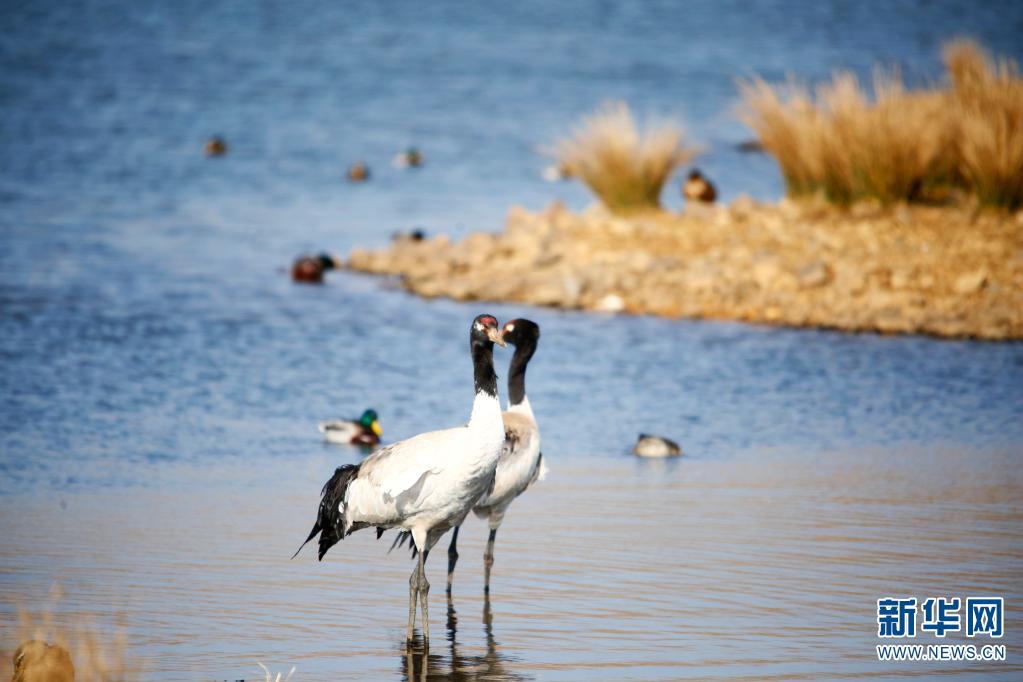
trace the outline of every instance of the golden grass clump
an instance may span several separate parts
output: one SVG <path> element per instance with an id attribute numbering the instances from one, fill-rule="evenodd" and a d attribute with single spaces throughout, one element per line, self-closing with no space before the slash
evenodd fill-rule
<path id="1" fill-rule="evenodd" d="M 944 57 L 952 84 L 952 114 L 958 122 L 957 149 L 961 173 L 966 182 L 982 203 L 1012 209 L 1023 207 L 1023 84 L 1017 64 L 1009 60 L 994 62 L 973 42 L 959 40 L 946 45 Z"/>
<path id="2" fill-rule="evenodd" d="M 600 199 L 609 210 L 620 213 L 640 209 L 659 208 L 662 188 L 675 170 L 695 157 L 695 150 L 686 146 L 681 128 L 669 122 L 650 125 L 641 133 L 627 105 L 622 102 L 606 103 L 573 131 L 572 135 L 557 144 L 556 154 L 559 165 L 567 170 L 569 176 L 581 179 Z"/>
<path id="3" fill-rule="evenodd" d="M 789 195 L 797 196 L 818 191 L 828 174 L 825 169 L 825 159 L 832 155 L 823 153 L 828 141 L 824 117 L 816 107 L 806 87 L 790 79 L 784 89 L 772 86 L 757 76 L 749 81 L 739 81 L 740 94 L 745 108 L 739 115 L 756 134 L 762 147 L 778 161 Z"/>
<path id="4" fill-rule="evenodd" d="M 754 130 L 763 146 L 780 164 L 789 195 L 797 196 L 821 191 L 834 203 L 847 204 L 862 198 L 874 198 L 884 203 L 918 199 L 930 179 L 940 176 L 946 165 L 944 151 L 951 137 L 941 99 L 932 93 L 907 92 L 897 74 L 878 71 L 874 76 L 873 97 L 869 97 L 854 74 L 837 72 L 829 83 L 821 84 L 813 97 L 806 87 L 790 81 L 781 97 L 774 87 L 758 78 L 738 83 L 743 102 L 742 119 Z"/>
<path id="5" fill-rule="evenodd" d="M 906 90 L 897 73 L 876 72 L 870 97 L 852 73 L 839 72 L 811 94 L 808 88 L 791 81 L 783 87 L 772 86 L 759 78 L 739 82 L 742 120 L 753 129 L 763 147 L 779 162 L 790 196 L 819 193 L 839 205 L 869 198 L 886 203 L 924 200 L 947 192 L 950 187 L 961 187 L 976 194 L 981 203 L 1016 209 L 1023 203 L 1023 83 L 1013 62 L 992 63 L 974 42 L 958 41 L 945 48 L 945 57 L 952 88 Z"/>
<path id="6" fill-rule="evenodd" d="M 80 618 L 71 626 L 59 623 L 54 617 L 53 611 L 61 596 L 60 589 L 56 587 L 51 592 L 50 604 L 36 618 L 22 608 L 18 608 L 19 624 L 9 632 L 14 639 L 0 643 L 0 678 L 10 679 L 13 674 L 13 656 L 21 645 L 32 641 L 59 646 L 69 654 L 73 665 L 73 676 L 76 682 L 123 682 L 136 677 L 138 672 L 129 667 L 125 654 L 127 644 L 122 627 L 109 637 L 98 634 L 99 630 L 94 624 Z M 52 676 L 52 672 L 21 670 L 26 681 L 33 679 L 62 679 Z"/>

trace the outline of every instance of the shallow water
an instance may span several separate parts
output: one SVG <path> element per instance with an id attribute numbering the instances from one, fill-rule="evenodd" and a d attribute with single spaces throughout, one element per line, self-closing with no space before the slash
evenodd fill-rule
<path id="1" fill-rule="evenodd" d="M 470 520 L 463 532 L 451 617 L 445 608 L 443 553 L 430 561 L 432 646 L 424 668 L 430 679 L 848 679 L 865 676 L 1019 677 L 1023 578 L 1023 347 L 620 317 L 414 299 L 387 281 L 334 273 L 326 287 L 294 287 L 281 270 L 302 250 L 384 243 L 392 230 L 419 225 L 448 233 L 498 228 L 510 203 L 586 205 L 583 190 L 538 179 L 544 160 L 533 152 L 602 99 L 625 96 L 641 111 L 682 111 L 695 138 L 713 148 L 701 162 L 724 191 L 773 198 L 781 188 L 771 161 L 730 150 L 748 134 L 730 116 L 735 74 L 823 76 L 839 65 L 866 72 L 875 58 L 898 62 L 911 79 L 934 78 L 940 41 L 968 32 L 1002 53 L 1018 53 L 1023 13 L 1012 3 L 810 7 L 800 3 L 549 7 L 525 2 L 505 11 L 440 3 L 399 13 L 372 3 L 319 3 L 302 12 L 285 5 L 178 3 L 164 7 L 92 2 L 2 8 L 0 28 L 0 438 L 0 647 L 12 642 L 16 605 L 42 610 L 55 580 L 66 595 L 54 608 L 59 623 L 91 616 L 106 630 L 124 622 L 131 656 L 153 680 L 256 678 L 258 659 L 299 679 L 397 679 L 423 675 L 424 657 L 403 655 L 409 561 L 366 533 L 355 534 L 318 563 L 310 552 L 288 561 L 313 520 L 319 487 L 337 464 L 360 460 L 358 451 L 320 444 L 316 421 L 378 408 L 388 441 L 465 420 L 472 399 L 465 331 L 476 312 L 532 317 L 543 326 L 542 346 L 530 370 L 529 393 L 540 420 L 551 476 L 516 502 L 498 536 L 493 597 L 482 600 L 483 524 Z M 875 661 L 877 597 L 989 595 L 1005 596 L 1008 663 L 882 664 Z M 677 461 L 639 461 L 626 454 L 640 430 L 674 436 L 687 452 Z M 423 147 L 428 165 L 411 173 L 389 168 L 389 156 L 412 142 Z M 345 185 L 342 170 L 355 156 L 369 159 L 377 175 L 365 186 Z M 201 143 L 213 131 L 226 135 L 232 150 L 223 160 L 203 159 Z"/>

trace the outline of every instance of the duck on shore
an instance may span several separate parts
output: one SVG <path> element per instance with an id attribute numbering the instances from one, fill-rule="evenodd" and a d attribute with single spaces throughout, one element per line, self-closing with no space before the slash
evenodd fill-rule
<path id="1" fill-rule="evenodd" d="M 302 256 L 293 263 L 291 274 L 293 281 L 305 283 L 322 283 L 325 271 L 339 268 L 341 264 L 337 258 L 325 253 L 314 256 Z"/>
<path id="2" fill-rule="evenodd" d="M 372 409 L 366 409 L 358 420 L 337 419 L 323 422 L 319 424 L 319 429 L 327 442 L 342 444 L 365 445 L 371 446 L 379 444 L 382 431 L 376 411 Z"/>
<path id="3" fill-rule="evenodd" d="M 713 184 L 697 169 L 693 169 L 690 173 L 682 188 L 682 194 L 687 201 L 710 203 L 716 201 L 716 190 Z"/>
<path id="4" fill-rule="evenodd" d="M 656 458 L 677 456 L 682 454 L 680 446 L 675 442 L 669 439 L 658 436 L 646 434 L 640 434 L 637 442 L 632 451 L 636 456 Z"/>
<path id="5" fill-rule="evenodd" d="M 347 177 L 350 182 L 363 182 L 369 180 L 371 173 L 369 168 L 363 161 L 357 161 L 348 168 L 347 173 Z"/>

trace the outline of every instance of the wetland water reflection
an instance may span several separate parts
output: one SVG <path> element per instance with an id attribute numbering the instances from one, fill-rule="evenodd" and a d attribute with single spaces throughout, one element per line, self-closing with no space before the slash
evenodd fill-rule
<path id="1" fill-rule="evenodd" d="M 511 682 L 530 680 L 535 678 L 516 671 L 502 652 L 494 632 L 494 618 L 490 597 L 484 597 L 482 619 L 463 615 L 461 626 L 465 628 L 482 628 L 484 639 L 483 653 L 474 650 L 467 653 L 459 644 L 458 633 L 460 623 L 453 596 L 447 593 L 446 628 L 446 640 L 435 639 L 428 651 L 424 650 L 422 639 L 418 639 L 408 648 L 404 640 L 400 643 L 402 664 L 401 673 L 403 678 L 416 682 L 451 680 L 459 682 L 467 682 L 475 680 L 507 680 Z"/>
<path id="2" fill-rule="evenodd" d="M 428 679 L 841 679 L 865 675 L 1010 679 L 1021 671 L 1020 663 L 881 664 L 876 661 L 876 598 L 887 595 L 1003 595 L 1007 605 L 1004 643 L 1010 653 L 1023 645 L 1020 623 L 1010 606 L 1023 599 L 1023 479 L 1017 447 L 863 446 L 848 450 L 700 447 L 676 462 L 642 461 L 617 453 L 573 452 L 567 440 L 551 436 L 549 478 L 515 503 L 500 533 L 488 614 L 482 590 L 482 558 L 487 528 L 471 519 L 462 529 L 452 608 L 446 614 L 443 586 L 431 591 L 433 643 L 425 665 Z M 320 563 L 310 556 L 288 559 L 307 530 L 309 512 L 325 470 L 357 453 L 344 449 L 308 447 L 301 458 L 257 454 L 201 463 L 164 462 L 138 466 L 151 474 L 145 483 L 27 496 L 5 493 L 0 521 L 3 600 L 42 603 L 51 581 L 59 580 L 67 592 L 57 618 L 120 613 L 129 627 L 130 651 L 156 680 L 252 678 L 257 659 L 280 671 L 298 665 L 297 679 L 386 679 L 423 673 L 423 653 L 404 654 L 409 557 L 365 533 L 347 538 Z M 434 585 L 444 586 L 444 552 L 426 564 Z"/>

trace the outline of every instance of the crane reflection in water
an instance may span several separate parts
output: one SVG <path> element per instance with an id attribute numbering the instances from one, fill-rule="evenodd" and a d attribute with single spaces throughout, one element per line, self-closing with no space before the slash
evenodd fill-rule
<path id="1" fill-rule="evenodd" d="M 417 634 L 411 646 L 406 647 L 405 639 L 398 643 L 398 649 L 402 651 L 400 659 L 402 679 L 410 682 L 443 681 L 466 682 L 480 680 L 524 681 L 532 678 L 510 670 L 507 664 L 515 662 L 515 658 L 504 655 L 494 635 L 493 614 L 489 595 L 484 597 L 482 619 L 485 641 L 485 650 L 480 654 L 464 654 L 459 650 L 458 633 L 458 618 L 451 593 L 447 593 L 447 612 L 446 627 L 449 652 L 443 653 L 443 649 L 436 645 L 430 650 L 424 648 L 421 635 Z"/>

